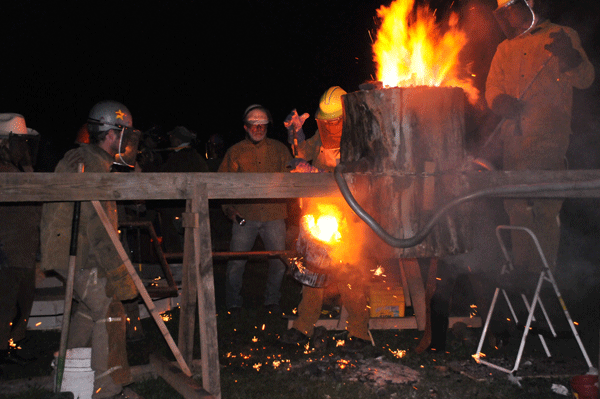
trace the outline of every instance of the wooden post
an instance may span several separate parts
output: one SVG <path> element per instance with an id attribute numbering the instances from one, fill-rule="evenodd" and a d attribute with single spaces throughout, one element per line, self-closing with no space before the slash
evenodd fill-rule
<path id="1" fill-rule="evenodd" d="M 193 212 L 193 200 L 189 198 L 186 202 L 186 209 L 182 216 L 182 225 L 185 229 L 184 236 L 184 247 L 182 269 L 182 278 L 181 285 L 182 291 L 180 305 L 180 313 L 179 326 L 178 345 L 186 362 L 190 365 L 193 358 L 194 336 L 195 323 L 196 319 L 195 315 L 197 300 L 196 269 L 199 262 L 198 254 L 195 249 L 194 244 L 194 238 L 198 225 L 197 218 L 198 214 Z"/>
<path id="2" fill-rule="evenodd" d="M 186 229 L 184 239 L 184 264 L 183 277 L 188 280 L 184 286 L 182 280 L 182 289 L 187 291 L 184 304 L 184 296 L 182 296 L 179 343 L 186 346 L 185 359 L 191 359 L 193 348 L 193 335 L 195 323 L 194 313 L 196 302 L 198 306 L 199 328 L 202 371 L 202 381 L 204 389 L 217 398 L 221 398 L 220 383 L 220 370 L 218 348 L 216 310 L 211 241 L 208 197 L 206 184 L 199 184 L 190 188 L 191 195 L 186 204 L 186 212 L 183 216 L 183 222 Z M 192 297 L 197 294 L 197 301 Z"/>
<path id="3" fill-rule="evenodd" d="M 405 273 L 412 304 L 418 330 L 423 331 L 426 325 L 426 297 L 425 288 L 417 259 L 400 259 Z"/>

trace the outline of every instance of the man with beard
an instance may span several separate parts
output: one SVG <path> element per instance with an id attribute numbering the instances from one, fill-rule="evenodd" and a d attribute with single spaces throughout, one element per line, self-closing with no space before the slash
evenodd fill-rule
<path id="1" fill-rule="evenodd" d="M 290 151 L 283 143 L 267 137 L 267 132 L 271 119 L 268 110 L 260 105 L 251 105 L 245 111 L 243 117 L 245 138 L 228 149 L 217 172 L 258 173 L 266 173 L 287 172 L 286 166 L 292 158 Z M 259 234 L 267 251 L 280 251 L 285 249 L 287 206 L 285 200 L 243 200 L 234 204 L 224 204 L 223 209 L 228 218 L 233 221 L 230 251 L 246 252 L 251 250 Z M 228 262 L 226 273 L 226 306 L 232 316 L 238 316 L 244 301 L 240 293 L 246 263 L 246 259 L 235 259 Z M 270 259 L 264 302 L 266 310 L 273 314 L 281 312 L 279 304 L 281 295 L 280 289 L 286 267 L 280 259 Z"/>
<path id="2" fill-rule="evenodd" d="M 77 241 L 76 266 L 73 289 L 76 302 L 75 311 L 71 316 L 67 347 L 71 348 L 92 347 L 91 366 L 95 373 L 93 399 L 124 398 L 122 387 L 132 382 L 126 351 L 126 316 L 122 301 L 132 300 L 138 296 L 138 291 L 98 214 L 90 202 L 82 202 L 80 211 Z M 87 122 L 91 141 L 67 152 L 55 169 L 55 173 L 77 173 L 82 165 L 84 173 L 110 173 L 116 163 L 131 167 L 135 162 L 139 134 L 133 127 L 131 113 L 123 104 L 111 100 L 98 102 L 90 111 Z M 70 202 L 52 202 L 44 204 L 40 229 L 41 245 L 41 270 L 54 270 L 67 280 L 74 204 Z M 115 231 L 118 227 L 116 201 L 102 201 L 102 205 Z M 131 159 L 127 157 L 128 153 L 132 155 Z"/>

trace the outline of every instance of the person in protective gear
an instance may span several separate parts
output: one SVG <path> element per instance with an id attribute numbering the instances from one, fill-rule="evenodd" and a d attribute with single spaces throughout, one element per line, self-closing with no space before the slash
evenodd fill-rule
<path id="1" fill-rule="evenodd" d="M 0 362 L 23 364 L 24 360 L 11 345 L 16 345 L 25 338 L 28 321 L 34 299 L 36 259 L 39 245 L 39 224 L 41 212 L 41 204 L 16 203 L 0 203 L 0 304 Z M 38 132 L 26 127 L 23 115 L 12 113 L 1 113 L 0 118 L 0 173 L 19 173 L 31 170 L 35 159 L 33 154 L 39 138 Z M 29 147 L 33 142 L 34 148 Z"/>
<path id="2" fill-rule="evenodd" d="M 3 143 L 1 148 L 2 154 L 1 155 L 5 162 L 12 164 L 21 171 L 28 172 L 33 172 L 39 146 L 39 134 L 36 130 L 26 127 L 25 120 L 22 115 L 14 113 L 5 113 L 0 115 L 0 139 Z"/>
<path id="3" fill-rule="evenodd" d="M 114 397 L 122 392 L 122 386 L 132 382 L 126 352 L 126 315 L 121 301 L 137 298 L 138 293 L 133 281 L 121 259 L 97 213 L 90 202 L 83 202 L 81 206 L 76 253 L 76 271 L 74 283 L 74 298 L 76 302 L 68 336 L 68 348 L 92 346 L 91 368 L 95 371 L 94 399 Z M 130 111 L 122 104 L 115 101 L 102 101 L 94 106 L 90 112 L 88 122 L 90 142 L 68 151 L 56 167 L 55 173 L 78 173 L 81 164 L 84 173 L 109 173 L 119 154 L 123 153 L 124 134 L 133 133 L 133 125 Z M 41 238 L 41 270 L 54 270 L 66 278 L 68 271 L 73 210 L 73 203 L 44 203 L 40 228 Z M 102 205 L 115 231 L 118 227 L 117 208 L 115 201 L 103 201 Z"/>
<path id="4" fill-rule="evenodd" d="M 332 86 L 321 96 L 315 118 L 318 129 L 311 138 L 305 141 L 302 126 L 309 115 L 306 113 L 299 117 L 296 110 L 292 111 L 284 121 L 284 125 L 288 131 L 288 142 L 295 147 L 295 158 L 289 165 L 292 173 L 316 173 L 324 171 L 331 172 L 339 162 L 340 152 L 340 143 L 342 131 L 342 96 L 347 93 L 339 86 Z"/>
<path id="5" fill-rule="evenodd" d="M 96 103 L 90 111 L 87 122 L 87 128 L 89 132 L 91 144 L 96 144 L 103 139 L 105 134 L 111 130 L 119 133 L 119 141 L 112 144 L 111 152 L 115 151 L 115 156 L 114 163 L 123 166 L 134 167 L 137 155 L 137 151 L 141 132 L 133 128 L 132 123 L 131 115 L 123 111 L 124 106 L 116 101 L 108 100 Z"/>
<path id="6" fill-rule="evenodd" d="M 338 270 L 332 270 L 331 287 L 323 288 L 304 285 L 302 289 L 302 298 L 298 308 L 298 317 L 294 322 L 292 327 L 281 336 L 280 341 L 285 344 L 301 344 L 307 342 L 311 336 L 318 347 L 322 342 L 315 334 L 315 324 L 320 316 L 324 301 L 328 297 L 339 293 L 342 302 L 348 311 L 348 320 L 346 328 L 349 338 L 344 347 L 346 350 L 357 351 L 370 344 L 371 339 L 368 330 L 369 314 L 365 292 L 365 269 L 362 252 L 343 259 L 345 266 Z M 283 123 L 288 130 L 289 143 L 297 147 L 297 156 L 289 165 L 292 173 L 309 173 L 332 172 L 339 161 L 343 119 L 342 96 L 347 93 L 339 86 L 332 86 L 321 96 L 316 115 L 318 129 L 312 137 L 303 141 L 302 123 L 308 118 L 308 114 L 298 117 L 297 111 L 293 110 Z M 321 198 L 319 199 L 302 200 L 303 213 L 308 214 L 320 203 L 333 204 L 343 211 L 343 215 L 354 215 L 343 199 L 333 198 Z M 349 223 L 352 228 L 350 235 L 359 234 L 359 223 Z"/>
<path id="7" fill-rule="evenodd" d="M 196 134 L 182 126 L 177 126 L 168 133 L 172 151 L 168 156 L 166 160 L 159 168 L 159 172 L 185 173 L 190 172 L 208 172 L 209 170 L 207 162 L 192 145 L 196 138 Z M 161 205 L 158 210 L 161 216 L 161 228 L 164 247 L 167 252 L 178 253 L 183 253 L 183 243 L 184 229 L 181 222 L 182 214 L 185 209 L 185 200 L 172 200 L 168 201 L 161 201 Z"/>
<path id="8" fill-rule="evenodd" d="M 594 69 L 581 45 L 579 36 L 573 29 L 551 23 L 536 11 L 537 0 L 516 0 L 510 1 L 498 0 L 498 9 L 495 14 L 502 27 L 511 26 L 515 28 L 498 47 L 492 61 L 486 83 L 485 97 L 488 105 L 493 112 L 503 117 L 500 135 L 503 145 L 503 169 L 508 170 L 565 170 L 565 157 L 571 133 L 571 117 L 573 98 L 573 88 L 584 89 L 590 86 L 594 80 Z M 558 214 L 563 202 L 559 200 L 514 199 L 505 201 L 505 207 L 512 225 L 529 227 L 536 235 L 551 268 L 555 267 L 559 238 Z M 520 231 L 513 231 L 512 236 L 514 263 L 536 272 L 541 266 L 541 260 L 529 236 Z"/>
<path id="9" fill-rule="evenodd" d="M 267 109 L 260 105 L 255 104 L 247 108 L 242 116 L 246 138 L 228 149 L 219 167 L 218 172 L 245 173 L 249 172 L 268 173 L 287 172 L 286 166 L 292 157 L 287 147 L 280 141 L 266 137 L 271 118 Z M 279 200 L 266 202 L 259 200 L 248 200 L 237 203 L 228 203 L 223 205 L 224 214 L 233 222 L 231 232 L 230 251 L 250 252 L 259 234 L 267 251 L 285 251 L 287 204 L 285 200 Z M 227 262 L 226 279 L 226 307 L 231 314 L 239 313 L 243 304 L 241 292 L 246 259 L 233 259 Z M 286 267 L 280 259 L 270 259 L 264 302 L 265 309 L 272 313 L 280 313 L 279 303 L 281 296 L 280 290 Z"/>

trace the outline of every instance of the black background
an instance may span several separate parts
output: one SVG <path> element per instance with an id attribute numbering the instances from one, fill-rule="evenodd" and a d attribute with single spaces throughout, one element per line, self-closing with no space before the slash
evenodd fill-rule
<path id="1" fill-rule="evenodd" d="M 282 121 L 292 108 L 314 115 L 320 95 L 331 85 L 340 85 L 347 91 L 357 90 L 359 84 L 374 77 L 375 66 L 372 60 L 371 41 L 377 32 L 376 11 L 383 3 L 379 1 L 306 0 L 302 1 L 247 1 L 213 2 L 176 0 L 167 2 L 127 1 L 59 1 L 21 0 L 2 5 L 2 61 L 0 65 L 0 112 L 16 112 L 24 115 L 28 126 L 41 132 L 46 150 L 61 153 L 73 143 L 76 132 L 84 122 L 92 105 L 105 98 L 123 102 L 132 112 L 135 126 L 144 131 L 156 126 L 168 130 L 179 124 L 198 132 L 200 143 L 213 133 L 220 133 L 229 145 L 242 138 L 241 114 L 249 104 L 260 103 L 271 109 L 274 120 L 273 137 L 285 140 Z M 451 9 L 460 13 L 462 25 L 471 39 L 462 56 L 466 66 L 476 74 L 476 83 L 482 91 L 490 60 L 501 37 L 491 13 L 496 5 L 495 0 L 446 1 L 438 0 L 429 3 L 441 19 Z M 550 2 L 551 20 L 577 28 L 591 60 L 596 63 L 599 4 L 589 1 L 573 3 L 555 1 Z M 585 91 L 575 113 L 593 114 L 595 88 Z M 310 135 L 314 128 L 309 119 L 306 131 Z"/>

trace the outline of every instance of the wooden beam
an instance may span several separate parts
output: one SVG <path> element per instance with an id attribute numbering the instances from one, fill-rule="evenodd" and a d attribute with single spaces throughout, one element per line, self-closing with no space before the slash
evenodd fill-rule
<path id="1" fill-rule="evenodd" d="M 339 195 L 339 191 L 331 173 L 308 174 L 298 173 L 112 173 L 2 173 L 0 177 L 0 202 L 26 202 L 113 200 L 168 199 L 190 199 L 190 189 L 199 184 L 206 184 L 208 199 L 265 198 L 300 198 L 333 196 Z M 464 172 L 462 179 L 465 183 L 464 193 L 504 185 L 535 184 L 543 183 L 600 181 L 600 170 L 540 171 L 504 171 Z M 582 198 L 600 198 L 600 189 L 584 191 L 566 189 L 560 192 L 540 193 L 535 197 Z M 397 178 L 415 179 L 415 176 L 403 176 L 399 172 Z M 349 173 L 347 178 L 351 179 L 353 174 Z"/>
<path id="2" fill-rule="evenodd" d="M 468 183 L 468 192 L 473 192 L 484 189 L 503 186 L 530 185 L 538 185 L 546 183 L 569 183 L 596 182 L 595 186 L 600 187 L 600 170 L 571 170 L 559 171 L 537 170 L 525 170 L 523 171 L 501 171 L 469 172 L 465 174 L 465 179 Z M 588 190 L 578 190 L 566 187 L 564 190 L 556 191 L 540 191 L 534 194 L 512 194 L 498 195 L 495 197 L 512 198 L 600 198 L 600 189 Z"/>
<path id="3" fill-rule="evenodd" d="M 48 202 L 53 201 L 121 200 L 158 199 L 189 199 L 194 186 L 206 183 L 208 199 L 318 197 L 340 195 L 332 175 L 328 173 L 318 174 L 288 173 L 207 173 L 87 173 L 83 174 L 67 173 L 2 173 L 0 177 L 0 202 L 23 201 Z"/>
<path id="4" fill-rule="evenodd" d="M 173 365 L 161 356 L 155 353 L 150 354 L 150 362 L 155 372 L 161 377 L 172 387 L 186 399 L 217 398 L 204 390 L 201 385 L 192 378 L 183 374 L 179 368 Z"/>

